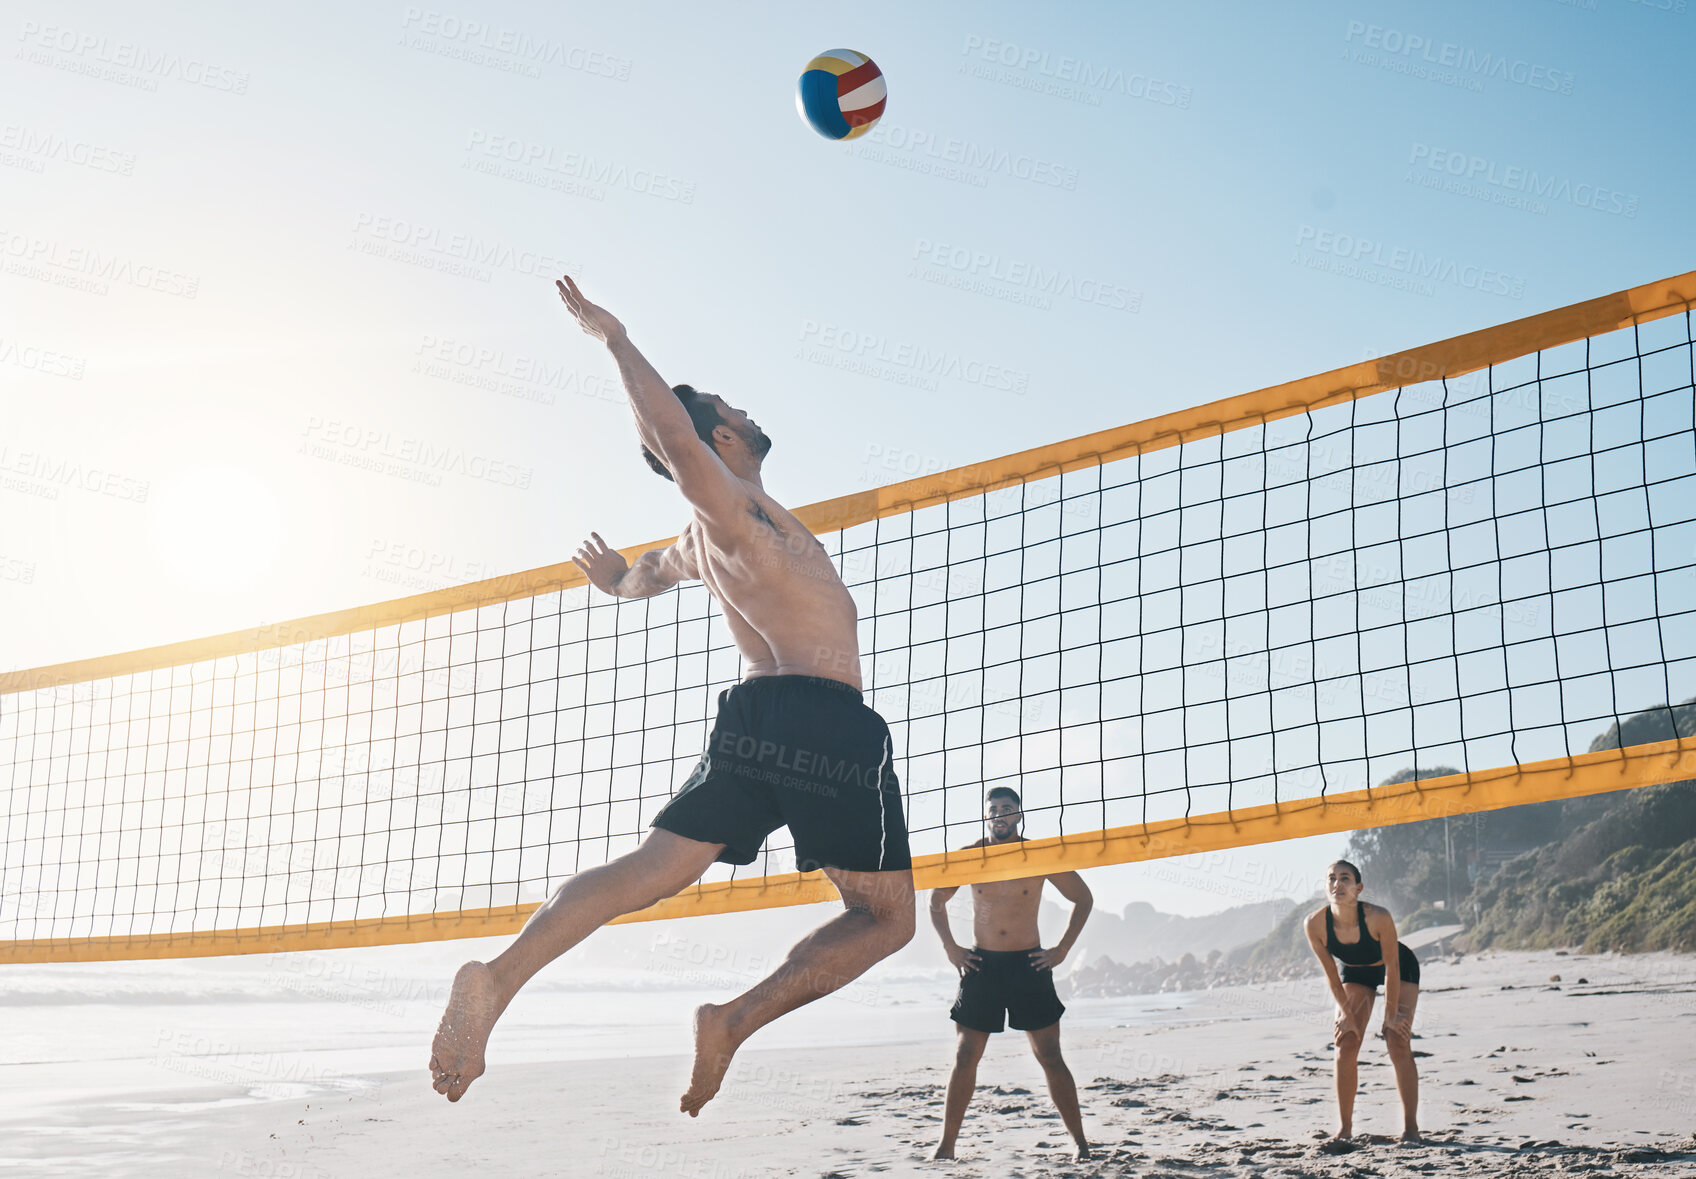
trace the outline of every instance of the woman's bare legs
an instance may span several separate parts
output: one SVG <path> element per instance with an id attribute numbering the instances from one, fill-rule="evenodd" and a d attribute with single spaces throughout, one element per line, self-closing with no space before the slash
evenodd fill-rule
<path id="1" fill-rule="evenodd" d="M 1351 1030 L 1345 1032 L 1343 1020 L 1339 1016 L 1336 1026 L 1336 1091 L 1340 1125 L 1336 1137 L 1346 1139 L 1352 1136 L 1352 1121 L 1358 1084 L 1358 1058 L 1362 1043 L 1362 1036 Z M 1376 996 L 1376 990 L 1353 983 L 1344 983 L 1344 992 L 1356 1025 L 1363 1029 L 1368 1028 Z"/>
<path id="2" fill-rule="evenodd" d="M 1402 1109 L 1404 1126 L 1401 1138 L 1403 1142 L 1416 1143 L 1421 1141 L 1417 1121 L 1418 1091 L 1418 1072 L 1411 1045 L 1412 1022 L 1417 1003 L 1419 987 L 1405 982 L 1401 985 L 1398 1003 L 1398 1010 L 1408 1035 L 1392 1033 L 1386 1036 L 1387 1047 L 1394 1069 L 1396 1083 Z"/>

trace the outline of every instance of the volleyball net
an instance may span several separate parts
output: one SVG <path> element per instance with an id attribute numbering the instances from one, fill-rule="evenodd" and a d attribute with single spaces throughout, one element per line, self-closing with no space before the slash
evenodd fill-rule
<path id="1" fill-rule="evenodd" d="M 813 505 L 797 512 L 828 548 L 859 605 L 868 699 L 894 731 L 920 888 L 1212 850 L 1696 777 L 1696 737 L 1592 750 L 1598 732 L 1696 693 L 1696 360 L 1691 343 L 1695 272 L 1472 334 L 1097 434 Z M 628 602 L 595 594 L 568 563 L 288 624 L 0 676 L 0 771 L 7 787 L 0 844 L 0 961 L 89 960 L 329 948 L 511 932 L 562 879 L 634 848 L 702 752 L 718 691 L 740 676 L 729 631 L 699 584 Z M 781 828 L 750 867 L 716 866 L 699 885 L 630 919 L 797 904 L 835 896 L 819 873 L 801 874 Z M 1027 843 L 961 851 L 982 834 L 983 794 L 1003 784 L 1024 796 Z"/>

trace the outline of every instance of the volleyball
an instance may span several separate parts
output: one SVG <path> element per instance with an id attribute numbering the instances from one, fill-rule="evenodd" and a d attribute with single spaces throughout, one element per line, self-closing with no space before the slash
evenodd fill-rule
<path id="1" fill-rule="evenodd" d="M 865 55 L 846 49 L 833 49 L 813 58 L 800 76 L 797 97 L 797 108 L 803 119 L 821 135 L 832 140 L 854 139 L 868 132 L 880 120 L 886 105 L 886 86 L 880 68 Z"/>

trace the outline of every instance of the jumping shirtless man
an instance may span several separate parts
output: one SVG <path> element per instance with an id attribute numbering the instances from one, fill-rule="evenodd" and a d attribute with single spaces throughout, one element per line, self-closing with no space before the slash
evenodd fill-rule
<path id="1" fill-rule="evenodd" d="M 947 1089 L 943 1134 L 934 1159 L 954 1159 L 956 1138 L 975 1087 L 977 1067 L 991 1034 L 1003 1031 L 1003 1022 L 1026 1033 L 1033 1051 L 1046 1076 L 1050 1093 L 1077 1148 L 1077 1160 L 1089 1159 L 1074 1079 L 1061 1054 L 1058 1022 L 1065 1009 L 1056 993 L 1051 970 L 1064 960 L 1078 937 L 1094 904 L 1090 890 L 1075 870 L 1051 875 L 973 885 L 974 948 L 969 951 L 955 942 L 945 908 L 959 888 L 941 888 L 931 892 L 930 914 L 948 958 L 961 975 L 959 995 L 950 1013 L 958 1028 L 957 1054 Z M 989 835 L 969 846 L 997 846 L 1022 841 L 1022 803 L 1016 790 L 996 786 L 985 797 Z M 1074 904 L 1066 932 L 1056 948 L 1041 949 L 1037 918 L 1044 880 Z"/>
<path id="2" fill-rule="evenodd" d="M 695 882 L 714 861 L 748 865 L 771 830 L 788 825 L 800 870 L 824 869 L 847 909 L 795 945 L 773 973 L 725 1005 L 703 1004 L 695 1014 L 695 1055 L 691 1078 L 679 1108 L 693 1117 L 717 1093 L 735 1050 L 761 1026 L 844 985 L 911 940 L 916 919 L 908 840 L 889 729 L 862 701 L 856 606 L 821 544 L 761 486 L 761 469 L 771 441 L 744 412 L 688 386 L 668 387 L 608 311 L 586 300 L 568 275 L 555 285 L 582 330 L 605 343 L 617 364 L 649 466 L 677 484 L 693 513 L 673 546 L 641 556 L 632 567 L 593 532 L 573 560 L 602 592 L 629 598 L 655 595 L 686 579 L 702 580 L 721 606 L 745 662 L 745 679 L 719 696 L 718 715 L 701 760 L 637 850 L 568 879 L 532 916 L 511 946 L 489 962 L 461 966 L 431 1050 L 432 1088 L 456 1102 L 485 1070 L 485 1048 L 494 1024 L 518 990 L 541 968 L 616 916 L 646 908 Z"/>

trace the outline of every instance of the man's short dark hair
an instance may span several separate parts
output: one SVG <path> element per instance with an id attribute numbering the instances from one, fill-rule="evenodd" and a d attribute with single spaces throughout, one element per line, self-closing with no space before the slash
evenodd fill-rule
<path id="1" fill-rule="evenodd" d="M 684 406 L 693 422 L 698 436 L 709 448 L 713 447 L 713 429 L 724 423 L 717 405 L 705 394 L 686 384 L 671 387 L 673 392 Z M 641 447 L 644 460 L 657 473 L 671 481 L 675 481 L 671 473 L 656 455 L 645 445 Z"/>
<path id="2" fill-rule="evenodd" d="M 1016 805 L 1022 808 L 1022 800 L 1017 792 L 1013 788 L 1005 786 L 998 786 L 988 791 L 986 795 L 986 803 L 1000 797 L 1010 798 Z"/>

